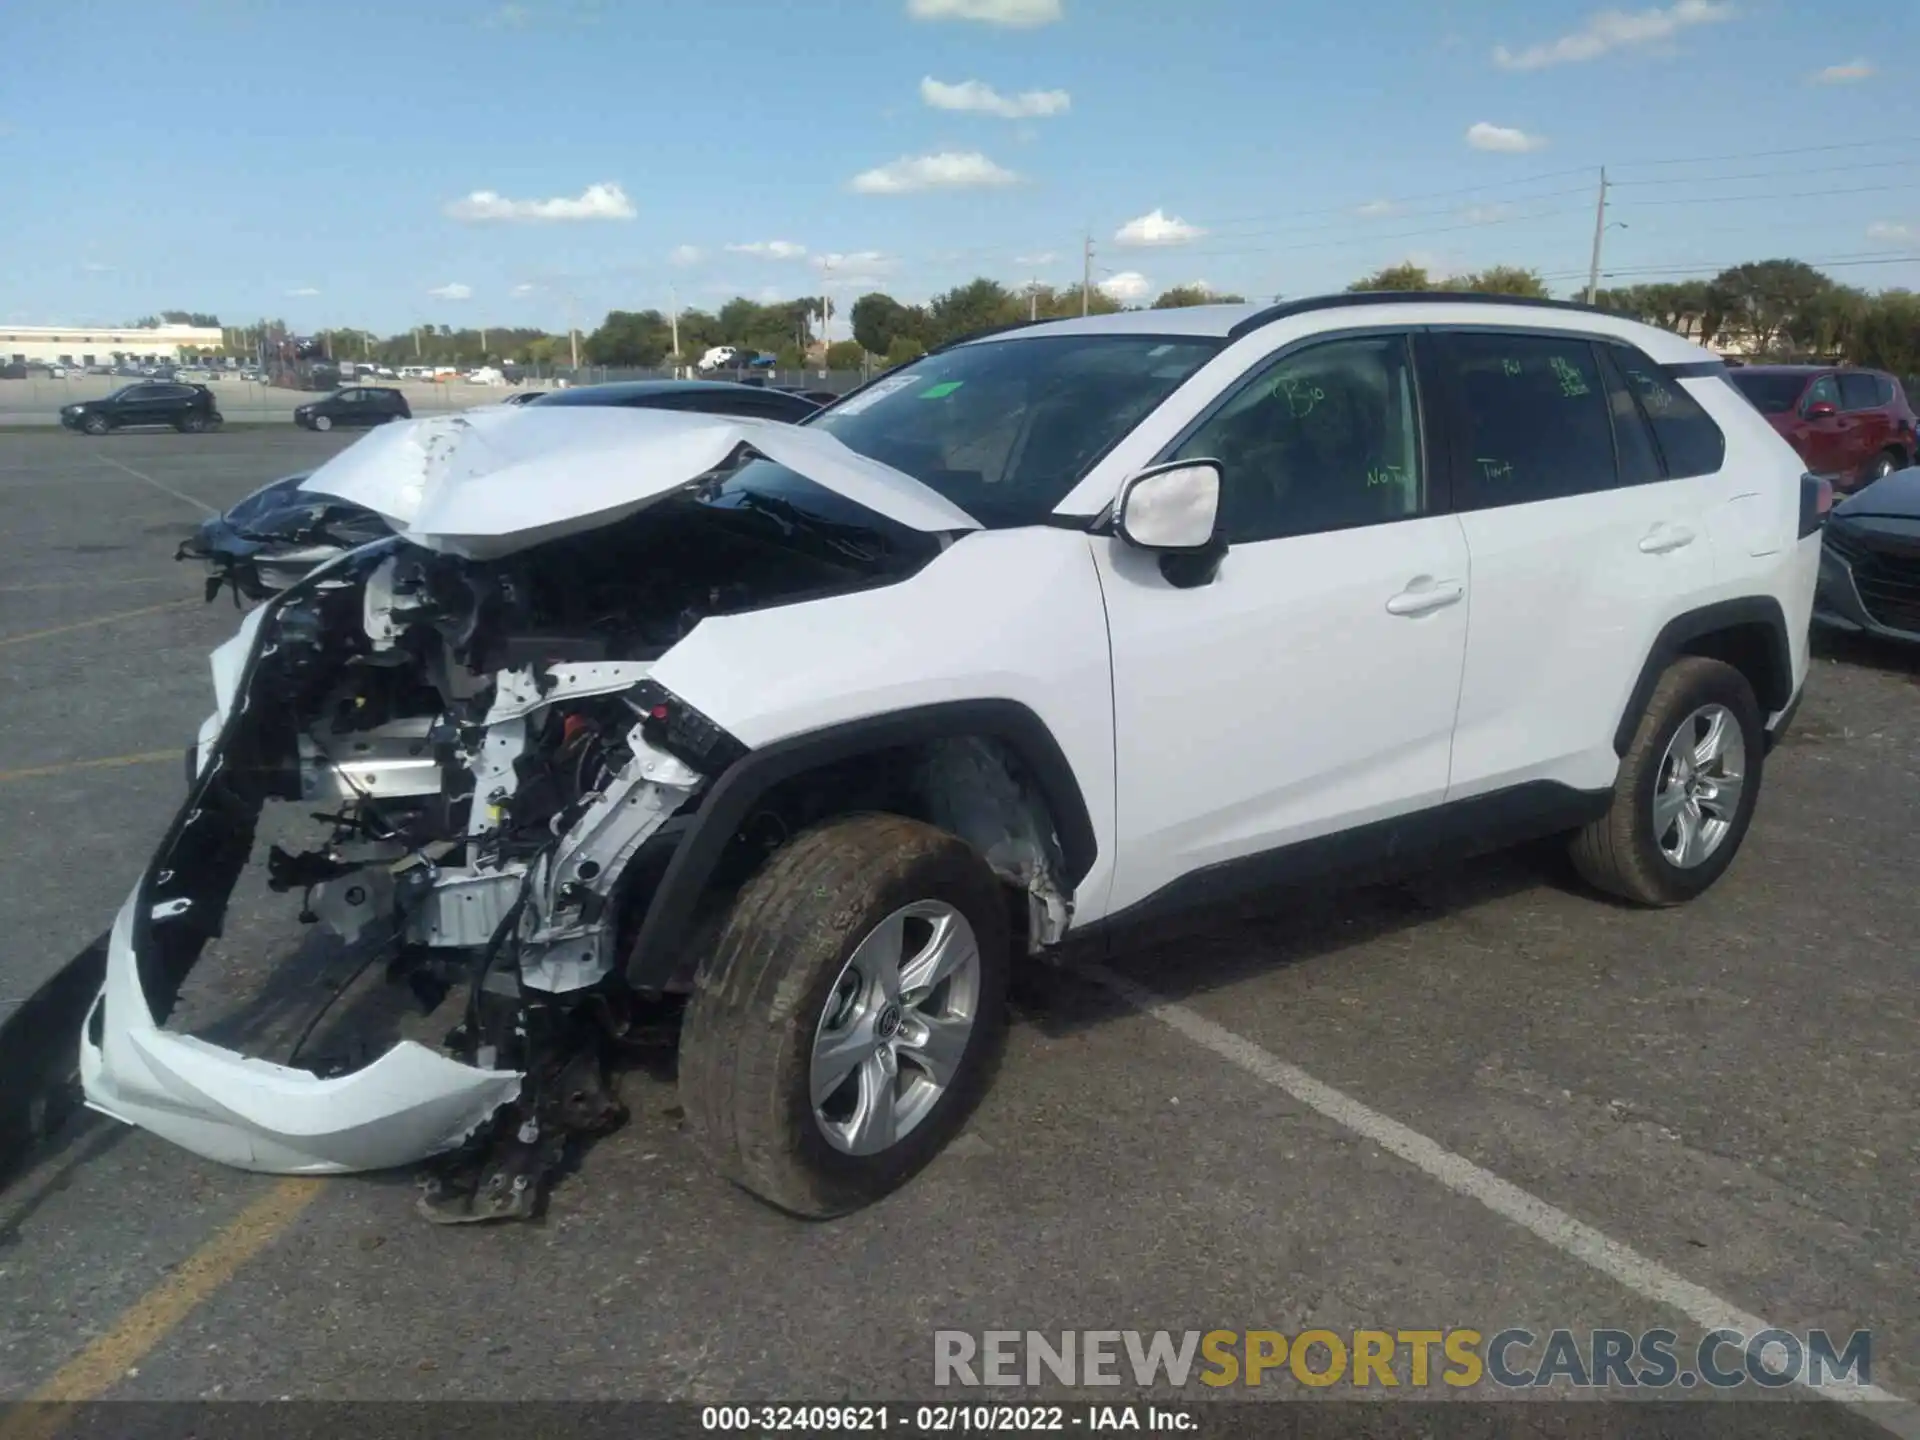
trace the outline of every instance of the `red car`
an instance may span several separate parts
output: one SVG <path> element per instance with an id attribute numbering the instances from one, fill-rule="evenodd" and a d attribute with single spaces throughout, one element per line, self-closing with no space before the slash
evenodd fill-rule
<path id="1" fill-rule="evenodd" d="M 1876 370 L 1810 366 L 1753 366 L 1731 369 L 1728 377 L 1798 452 L 1810 472 L 1830 479 L 1838 491 L 1851 491 L 1897 469 L 1915 464 L 1920 448 L 1916 440 L 1916 416 L 1897 378 Z"/>

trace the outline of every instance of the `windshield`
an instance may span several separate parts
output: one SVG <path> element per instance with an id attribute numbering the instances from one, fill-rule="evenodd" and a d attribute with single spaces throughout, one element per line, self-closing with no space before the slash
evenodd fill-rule
<path id="1" fill-rule="evenodd" d="M 1219 338 L 1107 334 L 1045 336 L 984 342 L 935 354 L 881 379 L 806 423 L 822 426 L 850 448 L 900 470 L 934 489 L 993 529 L 1040 523 L 1105 453 L 1222 347 Z"/>
<path id="2" fill-rule="evenodd" d="M 1729 377 L 1737 389 L 1764 414 L 1781 414 L 1792 410 L 1810 378 L 1806 375 L 1742 371 L 1737 369 L 1729 372 Z"/>

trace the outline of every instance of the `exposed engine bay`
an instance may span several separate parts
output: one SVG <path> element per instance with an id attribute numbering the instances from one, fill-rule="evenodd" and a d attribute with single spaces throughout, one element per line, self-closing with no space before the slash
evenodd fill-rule
<path id="1" fill-rule="evenodd" d="M 214 661 L 222 709 L 203 733 L 191 798 L 115 931 L 136 959 L 137 994 L 108 985 L 90 1022 L 83 1071 L 92 1104 L 238 1165 L 310 1172 L 385 1167 L 453 1148 L 431 1176 L 422 1207 L 441 1221 L 529 1216 L 570 1137 L 610 1129 L 621 1113 L 604 1081 L 605 1042 L 629 1035 L 664 999 L 630 987 L 621 961 L 638 916 L 704 786 L 743 752 L 737 741 L 648 679 L 653 661 L 705 618 L 893 582 L 940 551 L 936 537 L 821 519 L 718 478 L 623 520 L 496 559 L 467 560 L 390 537 L 340 557 L 258 608 Z M 352 1101 L 317 1108 L 288 1154 L 254 1136 L 218 1140 L 164 1112 L 190 1088 L 233 1108 L 224 1081 L 192 1073 L 213 1048 L 161 1028 L 250 857 L 265 860 L 268 889 L 298 903 L 301 921 L 329 929 L 432 1011 L 458 990 L 466 997 L 438 1055 L 408 1041 L 381 1058 L 304 1053 L 317 1013 L 281 1066 L 234 1055 L 223 1059 L 348 1092 L 371 1079 L 367 1109 L 430 1077 L 407 1124 L 358 1122 Z M 300 806 L 310 818 L 310 844 L 251 853 L 264 806 Z M 129 1057 L 116 1054 L 116 1007 L 146 1009 Z M 777 843 L 791 822 L 760 815 L 746 846 Z M 156 1085 L 125 1086 L 140 1071 Z"/>

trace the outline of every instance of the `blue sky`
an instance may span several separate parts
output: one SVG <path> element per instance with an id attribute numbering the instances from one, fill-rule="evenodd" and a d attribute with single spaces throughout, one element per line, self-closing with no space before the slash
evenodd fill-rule
<path id="1" fill-rule="evenodd" d="M 1617 282 L 1671 278 L 1781 253 L 1824 262 L 1850 284 L 1920 287 L 1920 103 L 1911 80 L 1920 27 L 1912 0 L 1813 11 L 1776 0 L 1679 0 L 1619 11 L 1551 0 L 1362 0 L 1311 6 L 1260 0 L 394 0 L 295 5 L 265 0 L 102 0 L 85 8 L 11 4 L 0 10 L 0 322 L 112 323 L 165 307 L 213 310 L 231 323 L 282 315 L 296 327 L 521 324 L 591 326 L 608 307 L 713 306 L 727 296 L 832 292 L 841 311 L 869 287 L 916 299 L 974 275 L 1077 284 L 1083 236 L 1093 235 L 1097 279 L 1128 300 L 1194 280 L 1260 297 L 1335 289 L 1366 270 L 1411 257 L 1443 273 L 1503 262 L 1538 267 L 1564 293 L 1584 280 L 1599 165 L 1617 182 L 1604 257 Z"/>

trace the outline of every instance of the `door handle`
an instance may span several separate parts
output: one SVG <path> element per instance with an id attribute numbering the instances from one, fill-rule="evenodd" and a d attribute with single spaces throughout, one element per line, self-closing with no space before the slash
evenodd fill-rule
<path id="1" fill-rule="evenodd" d="M 1390 598 L 1386 603 L 1387 612 L 1396 616 L 1411 617 L 1426 614 L 1456 603 L 1462 599 L 1466 588 L 1458 582 L 1437 582 L 1422 588 L 1408 588 Z"/>
<path id="2" fill-rule="evenodd" d="M 1638 547 L 1643 553 L 1654 554 L 1666 553 L 1680 549 L 1692 543 L 1696 537 L 1693 531 L 1686 526 L 1659 524 L 1641 540 Z"/>

